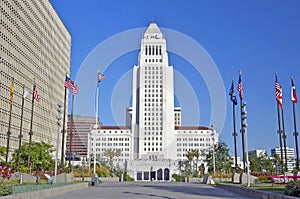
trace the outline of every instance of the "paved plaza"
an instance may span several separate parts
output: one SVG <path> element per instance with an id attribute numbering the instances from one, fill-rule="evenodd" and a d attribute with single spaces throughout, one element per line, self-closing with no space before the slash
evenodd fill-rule
<path id="1" fill-rule="evenodd" d="M 97 187 L 89 187 L 85 189 L 67 193 L 51 199 L 54 199 L 108 199 L 117 199 L 121 198 L 140 199 L 206 199 L 247 199 L 249 198 L 212 186 L 203 184 L 184 183 L 174 182 L 125 182 L 123 183 L 105 183 L 101 184 Z"/>

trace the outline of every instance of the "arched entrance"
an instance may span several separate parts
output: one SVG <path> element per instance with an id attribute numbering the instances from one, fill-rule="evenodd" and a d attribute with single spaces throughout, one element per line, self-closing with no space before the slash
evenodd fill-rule
<path id="1" fill-rule="evenodd" d="M 160 170 L 157 170 L 157 180 L 163 180 L 163 173 L 162 169 L 158 169 Z"/>
<path id="2" fill-rule="evenodd" d="M 169 181 L 170 179 L 170 173 L 169 168 L 165 168 L 164 171 L 164 179 L 165 181 Z"/>

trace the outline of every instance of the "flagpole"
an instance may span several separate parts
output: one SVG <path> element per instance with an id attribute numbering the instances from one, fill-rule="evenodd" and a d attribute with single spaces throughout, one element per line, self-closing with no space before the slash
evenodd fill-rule
<path id="1" fill-rule="evenodd" d="M 72 144 L 73 128 L 73 118 L 74 102 L 74 94 L 73 92 L 75 91 L 72 91 L 72 103 L 71 118 L 71 123 L 69 141 L 69 172 L 71 172 L 71 157 L 75 157 L 73 156 L 71 156 L 72 150 Z M 73 160 L 74 162 L 74 159 Z"/>
<path id="2" fill-rule="evenodd" d="M 67 89 L 65 86 L 64 99 L 64 106 L 63 121 L 62 136 L 62 144 L 61 159 L 61 170 L 63 174 L 64 171 L 64 148 L 65 134 L 65 130 L 66 114 L 66 103 L 67 93 Z"/>
<path id="3" fill-rule="evenodd" d="M 33 122 L 33 118 L 34 102 L 34 95 L 35 85 L 36 87 L 35 83 L 35 79 L 34 82 L 32 96 L 32 100 L 31 115 L 30 129 L 29 134 L 29 138 L 28 153 L 27 169 L 28 172 L 32 172 L 31 171 L 30 165 L 31 166 L 30 162 L 31 156 L 30 152 L 31 148 L 32 137 L 33 131 L 32 133 Z"/>
<path id="4" fill-rule="evenodd" d="M 19 139 L 18 152 L 17 167 L 16 171 L 20 170 L 19 169 L 20 163 L 20 152 L 23 135 L 22 136 L 23 117 L 24 107 L 25 97 L 25 85 L 23 85 L 23 93 L 22 102 L 21 115 L 20 128 Z"/>
<path id="5" fill-rule="evenodd" d="M 98 77 L 99 71 L 98 69 L 97 76 L 97 81 L 96 96 L 96 109 L 95 124 L 95 130 L 99 129 L 98 128 L 98 104 L 99 86 Z M 96 139 L 94 135 L 93 138 L 93 154 L 94 158 L 93 163 L 93 168 L 94 166 L 93 173 L 95 176 L 96 172 L 96 152 L 95 139 Z"/>
<path id="6" fill-rule="evenodd" d="M 13 77 L 11 82 L 10 89 L 10 108 L 9 121 L 8 128 L 7 137 L 7 141 L 6 154 L 5 165 L 7 166 L 8 161 L 9 149 L 10 138 L 11 132 L 11 124 L 12 108 L 13 100 L 14 84 L 13 86 L 14 82 L 14 78 Z"/>
<path id="7" fill-rule="evenodd" d="M 241 127 L 240 131 L 242 136 L 242 152 L 243 154 L 242 153 L 243 159 L 243 169 L 245 173 L 246 171 L 245 154 L 245 132 L 242 127 L 243 125 L 242 113 L 243 105 L 242 88 L 241 81 L 241 77 L 242 71 L 240 70 L 239 72 L 239 87 L 241 86 L 241 87 L 241 88 L 238 89 L 240 93 L 240 104 L 241 120 Z"/>
<path id="8" fill-rule="evenodd" d="M 288 169 L 287 164 L 287 159 L 286 144 L 286 137 L 284 125 L 284 117 L 283 110 L 283 106 L 281 107 L 281 111 L 282 127 L 282 131 L 283 143 L 284 151 L 285 167 L 285 171 L 289 170 Z"/>
<path id="9" fill-rule="evenodd" d="M 277 106 L 277 110 L 278 124 L 278 129 L 277 133 L 279 134 L 279 138 L 280 150 L 280 154 L 281 158 L 280 163 L 282 173 L 284 173 L 283 162 L 283 155 L 282 140 L 282 134 L 281 125 L 280 108 L 278 102 L 276 102 Z M 275 85 L 276 84 L 278 84 L 277 73 L 275 73 Z M 275 86 L 276 89 L 276 85 Z M 276 99 L 277 101 L 277 98 Z"/>
<path id="10" fill-rule="evenodd" d="M 232 101 L 233 109 L 232 108 L 233 114 L 233 123 L 234 131 L 232 135 L 234 136 L 234 145 L 235 161 L 235 167 L 236 173 L 238 169 L 237 158 L 237 148 L 236 139 L 237 135 L 236 130 L 236 118 L 235 109 L 235 105 L 236 105 L 234 101 Z M 234 79 L 232 79 L 232 86 L 234 83 Z"/>
<path id="11" fill-rule="evenodd" d="M 297 98 L 296 98 L 294 102 L 293 97 L 297 97 L 295 96 L 293 96 L 294 93 L 293 92 L 296 92 L 293 89 L 296 89 L 294 88 L 293 88 L 294 86 L 293 77 L 291 78 L 292 84 L 292 93 L 291 92 L 292 96 L 293 110 L 294 127 L 294 134 L 293 134 L 295 137 L 296 153 L 296 168 L 298 172 L 299 170 L 299 156 L 298 141 L 298 135 L 296 121 L 296 112 L 295 103 L 297 103 Z"/>

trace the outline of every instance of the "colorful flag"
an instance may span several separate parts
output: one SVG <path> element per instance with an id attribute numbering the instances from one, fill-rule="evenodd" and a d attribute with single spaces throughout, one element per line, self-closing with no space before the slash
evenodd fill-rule
<path id="1" fill-rule="evenodd" d="M 74 82 L 67 76 L 66 76 L 64 84 L 64 87 L 70 90 L 73 90 L 74 88 Z"/>
<path id="2" fill-rule="evenodd" d="M 38 95 L 38 92 L 36 88 L 36 84 L 34 84 L 34 88 L 33 93 L 34 98 L 38 103 L 40 100 L 40 99 Z"/>
<path id="3" fill-rule="evenodd" d="M 76 93 L 77 95 L 80 87 L 77 85 L 75 85 L 73 90 L 72 91 L 75 96 Z"/>
<path id="4" fill-rule="evenodd" d="M 238 87 L 239 95 L 240 99 L 243 99 L 243 87 L 241 77 L 241 72 L 239 75 Z"/>
<path id="5" fill-rule="evenodd" d="M 233 102 L 233 105 L 237 105 L 237 101 L 235 92 L 234 91 L 234 81 L 232 81 L 232 83 L 231 88 L 229 93 L 231 101 Z"/>
<path id="6" fill-rule="evenodd" d="M 100 83 L 102 79 L 103 79 L 107 77 L 99 72 L 98 73 L 98 81 L 97 79 L 98 83 Z"/>
<path id="7" fill-rule="evenodd" d="M 23 98 L 25 99 L 28 94 L 30 94 L 30 91 L 25 88 L 23 92 Z"/>
<path id="8" fill-rule="evenodd" d="M 293 78 L 291 78 L 292 85 L 291 90 L 291 99 L 293 103 L 297 103 L 297 99 L 296 90 L 294 83 Z"/>
<path id="9" fill-rule="evenodd" d="M 10 86 L 10 104 L 12 104 L 13 100 L 14 84 L 14 80 L 12 79 Z"/>
<path id="10" fill-rule="evenodd" d="M 279 106 L 282 108 L 282 91 L 281 86 L 278 82 L 277 75 L 274 77 L 276 78 L 275 85 L 276 96 L 276 100 Z"/>

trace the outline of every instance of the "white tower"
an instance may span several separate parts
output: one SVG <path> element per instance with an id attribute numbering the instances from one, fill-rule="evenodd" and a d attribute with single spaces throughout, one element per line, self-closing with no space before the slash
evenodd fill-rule
<path id="1" fill-rule="evenodd" d="M 166 41 L 156 23 L 151 23 L 144 35 L 144 37 L 141 42 L 141 50 L 139 54 L 138 66 L 134 66 L 133 75 L 133 87 L 132 110 L 132 122 L 131 126 L 134 137 L 132 145 L 134 146 L 134 159 L 143 159 L 156 160 L 167 159 L 176 160 L 176 149 L 174 111 L 174 90 L 173 67 L 168 65 L 168 55 L 166 51 Z"/>

